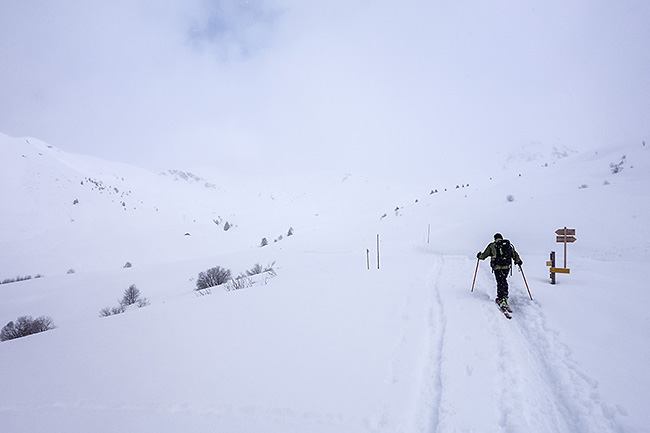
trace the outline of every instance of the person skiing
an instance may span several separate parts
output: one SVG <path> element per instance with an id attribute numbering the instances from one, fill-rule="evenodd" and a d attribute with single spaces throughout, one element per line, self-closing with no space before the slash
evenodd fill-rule
<path id="1" fill-rule="evenodd" d="M 477 259 L 483 260 L 490 256 L 490 264 L 496 279 L 497 289 L 497 293 L 496 302 L 503 311 L 512 311 L 508 305 L 508 291 L 509 289 L 507 279 L 509 271 L 510 272 L 513 260 L 516 265 L 521 266 L 523 262 L 512 244 L 499 233 L 494 234 L 494 241 L 487 245 L 484 251 L 477 253 Z"/>

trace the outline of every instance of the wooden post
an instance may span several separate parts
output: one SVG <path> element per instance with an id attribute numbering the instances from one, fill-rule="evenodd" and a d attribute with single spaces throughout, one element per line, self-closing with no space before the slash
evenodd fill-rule
<path id="1" fill-rule="evenodd" d="M 550 258 L 552 265 L 551 263 L 551 268 L 555 268 L 555 253 L 553 250 L 550 254 Z M 553 284 L 554 285 L 556 283 L 555 278 L 555 273 L 553 272 L 550 273 L 551 284 Z"/>
<path id="2" fill-rule="evenodd" d="M 565 235 L 564 238 L 564 267 L 566 270 L 567 266 L 567 244 L 568 234 L 567 228 L 565 225 L 564 230 Z"/>
<path id="3" fill-rule="evenodd" d="M 572 243 L 576 241 L 575 235 L 576 231 L 575 229 L 569 229 L 565 226 L 566 227 L 556 230 L 556 243 L 563 243 L 564 251 L 564 267 L 559 269 L 567 269 L 567 244 Z"/>
<path id="4" fill-rule="evenodd" d="M 367 267 L 368 271 L 370 269 L 369 262 L 369 249 L 365 250 L 367 251 Z"/>
<path id="5" fill-rule="evenodd" d="M 430 242 L 430 223 L 428 226 L 427 242 L 428 245 Z"/>
<path id="6" fill-rule="evenodd" d="M 380 269 L 380 237 L 378 233 L 377 236 L 377 269 Z"/>

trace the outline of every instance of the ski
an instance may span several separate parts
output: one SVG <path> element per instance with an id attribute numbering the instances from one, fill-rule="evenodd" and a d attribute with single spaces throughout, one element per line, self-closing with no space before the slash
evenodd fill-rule
<path id="1" fill-rule="evenodd" d="M 496 304 L 497 308 L 500 310 L 507 319 L 512 319 L 512 315 L 510 313 L 513 311 L 508 307 L 501 307 L 497 302 Z"/>

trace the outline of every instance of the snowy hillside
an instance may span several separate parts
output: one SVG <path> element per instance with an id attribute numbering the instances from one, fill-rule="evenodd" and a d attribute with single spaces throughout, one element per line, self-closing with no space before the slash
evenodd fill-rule
<path id="1" fill-rule="evenodd" d="M 163 174 L 64 152 L 38 140 L 0 136 L 0 201 L 0 281 L 32 276 L 27 280 L 0 284 L 0 326 L 26 315 L 52 317 L 56 329 L 0 343 L 0 431 L 5 432 L 64 431 L 215 432 L 650 432 L 650 416 L 645 408 L 650 388 L 650 302 L 645 275 L 650 267 L 650 201 L 650 149 L 636 142 L 585 153 L 533 144 L 496 157 L 481 170 L 464 173 L 452 167 L 415 182 L 395 186 L 354 173 L 315 172 L 310 178 L 294 179 L 284 174 L 239 178 L 225 171 L 190 173 L 176 169 Z M 474 293 L 470 292 L 477 258 L 497 230 L 511 240 L 523 258 L 525 275 L 534 299 L 530 300 L 521 274 L 516 269 L 509 281 L 514 320 L 506 320 L 494 305 L 495 283 L 487 262 L 480 262 Z M 195 292 L 198 273 L 219 265 L 239 275 L 257 264 L 272 265 L 277 275 L 257 276 L 251 288 Z M 568 275 L 558 275 L 558 284 L 550 286 L 546 262 L 553 249 L 561 266 L 564 248 L 554 240 L 556 228 L 575 227 L 577 241 L 567 247 Z M 100 318 L 100 309 L 115 305 L 133 283 L 150 302 L 145 308 L 129 307 L 121 314 Z"/>

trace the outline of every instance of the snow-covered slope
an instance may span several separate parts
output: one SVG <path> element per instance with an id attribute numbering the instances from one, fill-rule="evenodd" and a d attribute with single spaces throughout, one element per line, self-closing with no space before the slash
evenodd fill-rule
<path id="1" fill-rule="evenodd" d="M 584 153 L 533 145 L 499 156 L 501 164 L 486 166 L 483 173 L 436 172 L 419 183 L 386 186 L 356 174 L 319 174 L 297 181 L 281 175 L 242 179 L 217 171 L 195 175 L 174 171 L 160 176 L 129 166 L 68 154 L 34 139 L 17 139 L 0 135 L 0 200 L 0 279 L 40 274 L 44 277 L 0 285 L 0 324 L 24 315 L 53 317 L 57 329 L 0 343 L 0 426 L 3 432 L 61 431 L 396 432 L 516 432 L 650 432 L 650 418 L 645 409 L 649 386 L 650 300 L 644 285 L 650 245 L 649 219 L 650 149 L 634 144 Z M 498 230 L 511 239 L 519 251 L 534 300 L 529 299 L 522 275 L 515 271 L 510 281 L 514 320 L 505 320 L 492 303 L 496 286 L 486 261 L 480 263 L 474 293 L 470 292 L 478 252 Z M 275 264 L 276 278 L 262 278 L 250 288 L 233 291 L 214 289 L 199 296 L 194 290 L 197 273 L 218 265 L 240 274 L 256 264 Z M 555 242 L 555 229 L 566 226 L 577 229 L 577 242 L 568 246 L 569 275 L 558 275 L 558 285 L 550 286 L 545 262 L 553 249 L 563 261 L 563 247 Z M 136 284 L 151 305 L 109 317 L 98 317 L 101 309 L 115 304 L 130 284 Z M 260 248 L 264 236 L 270 244 Z"/>

